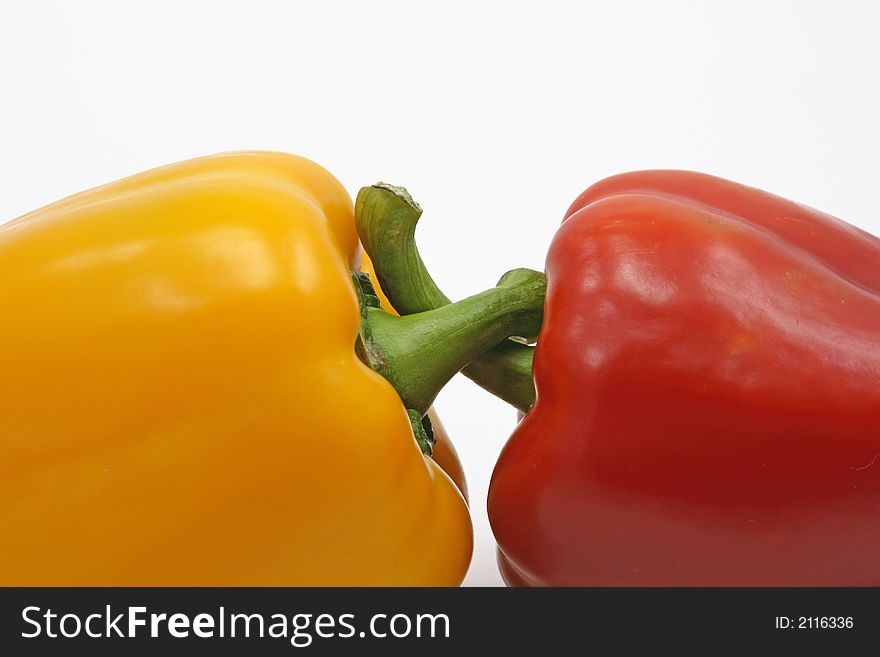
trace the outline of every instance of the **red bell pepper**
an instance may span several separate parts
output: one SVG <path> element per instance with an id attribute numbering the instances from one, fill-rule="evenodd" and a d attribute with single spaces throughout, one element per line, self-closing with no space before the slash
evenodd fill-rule
<path id="1" fill-rule="evenodd" d="M 488 506 L 505 581 L 519 585 L 880 585 L 880 314 L 880 240 L 833 217 L 755 189 L 705 175 L 676 171 L 647 171 L 616 176 L 590 187 L 572 205 L 548 252 L 545 316 L 533 363 L 538 399 L 505 446 L 492 477 Z"/>

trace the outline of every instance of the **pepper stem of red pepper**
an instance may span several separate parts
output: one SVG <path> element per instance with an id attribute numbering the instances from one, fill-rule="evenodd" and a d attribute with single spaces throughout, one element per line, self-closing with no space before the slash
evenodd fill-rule
<path id="1" fill-rule="evenodd" d="M 396 310 L 403 315 L 423 312 L 444 307 L 452 302 L 438 287 L 425 266 L 415 242 L 415 228 L 423 211 L 404 188 L 382 183 L 373 186 L 362 188 L 357 197 L 355 211 L 357 230 L 365 250 L 372 260 L 380 285 Z M 462 372 L 480 386 L 509 403 L 524 413 L 534 405 L 536 395 L 532 375 L 533 348 L 523 344 L 537 336 L 540 326 L 539 322 L 533 332 L 523 331 L 508 334 L 519 338 L 501 340 L 468 364 Z"/>
<path id="2" fill-rule="evenodd" d="M 378 300 L 366 273 L 354 273 L 353 278 L 361 306 L 362 317 L 358 353 L 365 362 L 392 383 L 407 408 L 424 415 L 440 390 L 456 373 L 479 356 L 513 335 L 537 335 L 542 321 L 546 279 L 542 273 L 526 269 L 517 269 L 506 273 L 495 287 L 462 300 L 423 312 L 401 316 L 394 315 L 378 308 Z"/>

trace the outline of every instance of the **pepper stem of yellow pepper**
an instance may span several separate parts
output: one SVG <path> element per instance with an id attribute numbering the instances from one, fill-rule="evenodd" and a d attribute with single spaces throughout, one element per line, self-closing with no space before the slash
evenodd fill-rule
<path id="1" fill-rule="evenodd" d="M 398 317 L 377 307 L 378 300 L 366 274 L 358 273 L 353 277 L 361 305 L 362 319 L 358 352 L 363 360 L 392 383 L 407 408 L 424 415 L 443 386 L 460 370 L 483 353 L 514 335 L 536 336 L 541 327 L 546 280 L 542 273 L 526 269 L 517 269 L 506 273 L 495 287 L 462 300 L 428 311 Z"/>
<path id="2" fill-rule="evenodd" d="M 355 212 L 357 230 L 365 250 L 372 260 L 380 286 L 400 315 L 409 315 L 447 306 L 451 301 L 438 287 L 428 271 L 419 253 L 415 240 L 415 228 L 423 211 L 404 188 L 381 183 L 361 189 L 357 197 Z M 462 372 L 482 387 L 525 413 L 533 406 L 536 395 L 532 375 L 533 348 L 524 343 L 538 334 L 536 329 L 532 335 L 514 331 L 510 336 L 520 336 L 513 339 L 501 339 L 469 363 Z M 540 299 L 543 305 L 543 290 Z"/>

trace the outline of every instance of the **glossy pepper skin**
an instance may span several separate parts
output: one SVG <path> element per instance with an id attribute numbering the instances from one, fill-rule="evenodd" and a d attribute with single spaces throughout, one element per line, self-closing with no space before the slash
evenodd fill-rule
<path id="1" fill-rule="evenodd" d="M 7 585 L 456 585 L 463 579 L 471 555 L 471 526 L 466 504 L 455 485 L 416 445 L 407 413 L 393 387 L 359 360 L 354 351 L 361 316 L 349 274 L 360 254 L 349 195 L 327 171 L 307 160 L 283 154 L 250 152 L 214 156 L 168 166 L 74 196 L 0 227 L 0 584 Z"/>
<path id="2" fill-rule="evenodd" d="M 538 401 L 514 432 L 495 467 L 488 508 L 504 577 L 511 585 L 880 585 L 880 287 L 880 240 L 835 218 L 760 191 L 701 174 L 676 171 L 649 171 L 615 176 L 588 189 L 572 204 L 547 256 L 548 296 L 534 364 Z"/>

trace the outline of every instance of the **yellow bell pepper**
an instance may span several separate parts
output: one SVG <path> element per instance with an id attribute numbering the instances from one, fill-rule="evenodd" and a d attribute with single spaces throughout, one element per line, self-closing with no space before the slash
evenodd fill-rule
<path id="1" fill-rule="evenodd" d="M 0 226 L 0 585 L 456 585 L 464 578 L 473 545 L 467 504 L 448 476 L 418 448 L 418 419 L 450 376 L 486 349 L 540 320 L 543 292 L 529 274 L 507 277 L 505 284 L 448 307 L 458 311 L 395 317 L 360 301 L 350 278 L 360 252 L 349 195 L 327 171 L 307 160 L 285 154 L 252 152 L 220 155 L 167 166 L 79 194 Z"/>

